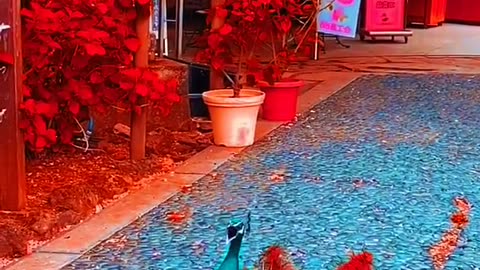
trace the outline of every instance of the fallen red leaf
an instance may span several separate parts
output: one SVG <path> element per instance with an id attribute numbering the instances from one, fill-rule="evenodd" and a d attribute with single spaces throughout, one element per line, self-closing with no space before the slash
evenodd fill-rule
<path id="1" fill-rule="evenodd" d="M 181 191 L 182 193 L 186 194 L 191 193 L 192 189 L 192 185 L 184 185 L 186 186 L 182 186 Z"/>
<path id="2" fill-rule="evenodd" d="M 443 234 L 439 242 L 431 246 L 428 252 L 433 265 L 435 269 L 444 269 L 449 259 L 458 247 L 460 238 L 463 231 L 467 226 L 469 222 L 469 216 L 471 208 L 469 201 L 464 198 L 458 197 L 454 199 L 454 205 L 457 207 L 458 211 L 451 216 L 452 226 L 448 231 Z"/>
<path id="3" fill-rule="evenodd" d="M 467 226 L 469 221 L 468 217 L 465 214 L 461 213 L 457 213 L 452 215 L 451 220 L 454 225 L 460 228 L 463 228 Z"/>
<path id="4" fill-rule="evenodd" d="M 172 212 L 167 214 L 167 220 L 173 223 L 182 223 L 187 217 L 186 213 L 176 212 Z"/>

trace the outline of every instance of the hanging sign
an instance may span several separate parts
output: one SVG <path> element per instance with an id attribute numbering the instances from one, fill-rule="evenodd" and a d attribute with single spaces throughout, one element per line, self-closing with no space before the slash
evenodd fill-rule
<path id="1" fill-rule="evenodd" d="M 153 0 L 153 3 L 151 7 L 151 12 L 152 16 L 150 16 L 150 34 L 154 34 L 158 40 L 159 33 L 160 15 L 160 5 L 159 0 Z"/>
<path id="2" fill-rule="evenodd" d="M 318 32 L 339 36 L 354 38 L 356 36 L 358 19 L 361 0 L 338 0 L 332 1 L 326 0 L 322 0 L 321 9 L 322 9 L 317 18 L 317 28 Z"/>
<path id="3" fill-rule="evenodd" d="M 365 31 L 400 31 L 405 29 L 405 0 L 366 0 L 365 15 L 366 13 L 365 24 Z"/>

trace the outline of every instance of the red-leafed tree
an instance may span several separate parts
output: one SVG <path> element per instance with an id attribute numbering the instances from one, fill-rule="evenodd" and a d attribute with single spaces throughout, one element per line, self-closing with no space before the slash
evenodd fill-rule
<path id="1" fill-rule="evenodd" d="M 33 0 L 22 10 L 24 79 L 24 102 L 22 106 L 24 117 L 20 126 L 25 132 L 25 140 L 28 148 L 38 152 L 57 144 L 72 144 L 74 131 L 79 129 L 77 121 L 88 117 L 88 110 L 106 111 L 112 105 L 129 110 L 139 111 L 137 99 L 141 97 L 161 108 L 167 114 L 172 104 L 179 100 L 176 81 L 162 81 L 155 72 L 134 67 L 133 58 L 140 45 L 135 33 L 136 5 L 141 5 L 145 8 L 150 8 L 150 0 L 66 0 Z"/>
<path id="2" fill-rule="evenodd" d="M 210 12 L 207 23 L 211 28 L 213 22 L 221 21 L 222 26 L 205 33 L 200 45 L 205 48 L 197 54 L 197 61 L 208 63 L 215 70 L 226 73 L 225 69 L 232 69 L 232 66 L 237 69 L 237 80 L 234 86 L 236 97 L 243 84 L 253 84 L 258 80 L 265 80 L 273 84 L 275 80 L 280 81 L 284 72 L 293 61 L 297 60 L 297 56 L 309 55 L 315 40 L 315 18 L 320 9 L 317 4 L 312 5 L 302 0 L 227 0 L 222 5 L 218 5 Z"/>

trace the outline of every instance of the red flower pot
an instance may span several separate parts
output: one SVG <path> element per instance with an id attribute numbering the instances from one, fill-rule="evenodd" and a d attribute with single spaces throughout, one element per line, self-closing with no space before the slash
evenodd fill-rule
<path id="1" fill-rule="evenodd" d="M 300 80 L 293 80 L 287 81 L 276 82 L 272 85 L 264 81 L 259 81 L 258 85 L 263 92 L 265 92 L 265 100 L 262 106 L 263 115 L 263 119 L 271 121 L 290 121 L 295 119 L 297 111 L 297 101 L 300 89 L 304 84 L 304 82 Z"/>

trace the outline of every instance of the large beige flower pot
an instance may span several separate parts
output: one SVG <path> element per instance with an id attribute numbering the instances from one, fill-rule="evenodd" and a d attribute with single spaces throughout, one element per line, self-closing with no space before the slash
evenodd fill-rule
<path id="1" fill-rule="evenodd" d="M 239 98 L 233 98 L 233 89 L 221 89 L 208 91 L 203 93 L 203 98 L 205 103 L 208 107 L 212 123 L 214 142 L 217 145 L 229 147 L 243 147 L 251 145 L 254 143 L 256 125 L 259 109 L 264 100 L 265 95 L 262 91 L 250 89 L 241 89 Z"/>

